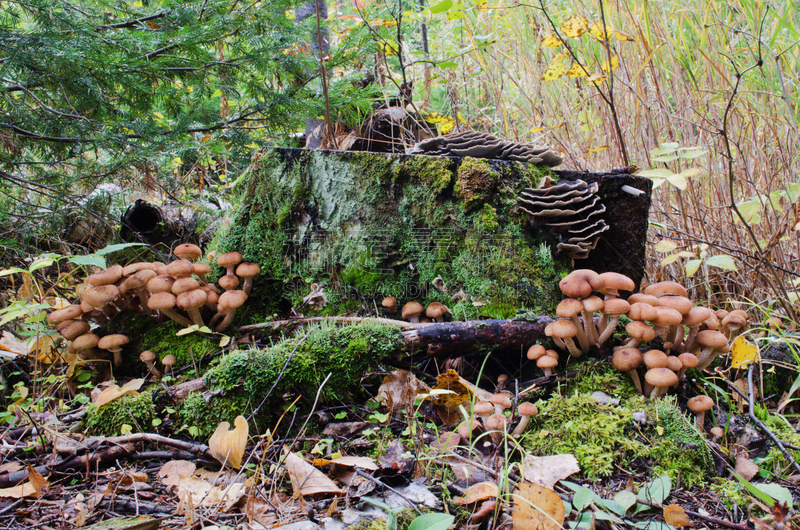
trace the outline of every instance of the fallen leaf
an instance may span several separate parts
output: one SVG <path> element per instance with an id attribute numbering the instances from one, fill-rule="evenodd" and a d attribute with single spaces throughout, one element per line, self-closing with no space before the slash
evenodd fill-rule
<path id="1" fill-rule="evenodd" d="M 483 500 L 494 499 L 499 495 L 499 490 L 496 484 L 491 482 L 479 482 L 481 483 L 471 485 L 466 491 L 463 497 L 457 497 L 454 499 L 454 503 L 459 506 L 472 504 Z"/>
<path id="2" fill-rule="evenodd" d="M 245 451 L 249 430 L 247 422 L 243 416 L 239 415 L 234 420 L 234 429 L 230 429 L 230 422 L 222 422 L 216 429 L 209 441 L 209 448 L 212 455 L 224 465 L 228 465 L 235 469 L 239 469 Z"/>
<path id="3" fill-rule="evenodd" d="M 741 455 L 736 455 L 735 472 L 742 476 L 745 480 L 749 481 L 757 475 L 759 471 L 759 466 L 745 456 Z"/>
<path id="4" fill-rule="evenodd" d="M 520 483 L 513 493 L 514 505 L 512 517 L 514 530 L 561 530 L 565 517 L 565 507 L 560 497 L 553 490 L 534 484 Z"/>
<path id="5" fill-rule="evenodd" d="M 334 482 L 313 466 L 300 457 L 293 453 L 286 447 L 284 447 L 285 461 L 285 465 L 291 481 L 295 497 L 302 496 L 313 496 L 320 495 L 340 494 L 344 493 Z"/>
<path id="6" fill-rule="evenodd" d="M 20 499 L 26 497 L 36 497 L 40 496 L 42 492 L 46 490 L 49 485 L 48 481 L 33 467 L 29 465 L 27 466 L 28 474 L 28 481 L 19 485 L 7 488 L 0 488 L 0 497 L 5 498 L 11 498 Z"/>
<path id="7" fill-rule="evenodd" d="M 412 410 L 414 406 L 417 394 L 429 392 L 430 388 L 426 384 L 418 380 L 412 372 L 398 369 L 392 372 L 384 378 L 382 383 L 378 391 L 378 398 L 392 412 L 399 410 Z"/>
<path id="8" fill-rule="evenodd" d="M 396 438 L 387 448 L 385 454 L 382 455 L 379 460 L 381 467 L 384 471 L 390 471 L 399 474 L 406 474 L 412 471 L 416 464 L 416 457 L 406 450 L 400 438 Z"/>
<path id="9" fill-rule="evenodd" d="M 736 338 L 731 346 L 731 367 L 735 369 L 740 369 L 745 368 L 751 364 L 758 362 L 760 360 L 758 346 L 747 341 L 743 336 Z"/>
<path id="10" fill-rule="evenodd" d="M 694 527 L 694 524 L 690 520 L 683 508 L 675 504 L 671 504 L 663 508 L 663 514 L 665 522 L 670 525 L 678 527 Z"/>
<path id="11" fill-rule="evenodd" d="M 525 480 L 549 489 L 553 488 L 556 482 L 580 471 L 580 467 L 575 456 L 568 454 L 563 454 L 541 457 L 526 454 L 523 460 L 523 475 Z"/>
<path id="12" fill-rule="evenodd" d="M 322 466 L 332 464 L 350 467 L 357 467 L 369 470 L 378 470 L 379 468 L 372 458 L 366 457 L 342 457 L 335 459 L 317 459 L 313 461 L 313 465 L 318 466 Z"/>
<path id="13" fill-rule="evenodd" d="M 196 469 L 196 465 L 192 462 L 184 460 L 175 460 L 165 463 L 157 474 L 157 476 L 165 486 L 170 486 L 177 485 L 182 477 L 192 476 Z"/>
<path id="14" fill-rule="evenodd" d="M 116 383 L 109 386 L 98 395 L 95 404 L 98 408 L 127 394 L 137 395 L 139 390 L 144 382 L 144 379 L 133 379 L 120 388 Z"/>
<path id="15" fill-rule="evenodd" d="M 17 354 L 24 357 L 28 351 L 28 346 L 26 343 L 16 339 L 13 335 L 6 331 L 4 331 L 0 340 L 0 350 L 6 351 Z"/>
<path id="16" fill-rule="evenodd" d="M 156 530 L 161 526 L 161 522 L 167 517 L 155 518 L 148 516 L 123 516 L 104 520 L 89 526 L 82 527 L 82 530 Z"/>

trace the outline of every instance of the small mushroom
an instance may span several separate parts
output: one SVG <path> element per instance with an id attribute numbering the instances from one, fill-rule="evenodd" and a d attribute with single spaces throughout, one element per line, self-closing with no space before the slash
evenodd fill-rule
<path id="1" fill-rule="evenodd" d="M 260 273 L 260 267 L 255 263 L 244 262 L 240 264 L 236 269 L 236 274 L 245 280 L 242 289 L 249 297 L 252 288 L 253 278 Z"/>
<path id="2" fill-rule="evenodd" d="M 558 359 L 550 355 L 542 355 L 537 361 L 537 367 L 543 371 L 544 377 L 549 378 L 553 374 L 553 370 L 557 367 L 558 363 Z"/>
<path id="3" fill-rule="evenodd" d="M 418 302 L 414 301 L 406 302 L 401 311 L 401 319 L 407 320 L 411 323 L 419 323 L 421 316 L 425 308 Z"/>
<path id="4" fill-rule="evenodd" d="M 488 419 L 494 412 L 494 406 L 487 401 L 482 400 L 475 403 L 473 410 L 475 414 L 479 416 L 482 420 L 485 427 Z"/>
<path id="5" fill-rule="evenodd" d="M 176 305 L 188 313 L 193 323 L 199 327 L 203 327 L 204 323 L 198 309 L 206 303 L 208 296 L 207 292 L 199 288 L 196 289 L 180 293 L 177 297 L 176 301 Z"/>
<path id="6" fill-rule="evenodd" d="M 485 428 L 489 433 L 492 440 L 495 444 L 499 444 L 502 441 L 506 431 L 506 418 L 503 414 L 495 413 L 489 416 L 485 422 Z"/>
<path id="7" fill-rule="evenodd" d="M 165 376 L 168 376 L 172 374 L 174 365 L 176 364 L 176 359 L 173 354 L 168 354 L 163 358 L 162 363 L 165 368 Z"/>
<path id="8" fill-rule="evenodd" d="M 382 300 L 381 304 L 386 310 L 390 315 L 394 315 L 397 310 L 397 298 L 389 296 L 391 297 L 386 297 Z"/>
<path id="9" fill-rule="evenodd" d="M 697 333 L 695 341 L 702 349 L 697 355 L 698 361 L 697 370 L 703 370 L 709 366 L 714 360 L 718 353 L 729 350 L 728 341 L 724 334 L 713 330 L 705 330 Z"/>
<path id="10" fill-rule="evenodd" d="M 677 383 L 678 379 L 676 374 L 668 368 L 664 367 L 658 367 L 652 368 L 645 373 L 645 380 L 652 387 L 652 391 L 650 395 L 651 399 L 659 398 L 665 394 L 669 388 Z"/>
<path id="11" fill-rule="evenodd" d="M 556 308 L 556 313 L 558 317 L 570 319 L 577 329 L 577 337 L 580 348 L 583 353 L 588 353 L 590 346 L 590 342 L 582 324 L 578 318 L 578 314 L 582 313 L 584 309 L 584 305 L 582 301 L 574 298 L 566 298 L 560 302 Z"/>
<path id="12" fill-rule="evenodd" d="M 642 353 L 638 349 L 629 347 L 625 348 L 621 348 L 614 352 L 612 360 L 613 366 L 618 370 L 627 374 L 631 379 L 634 385 L 640 394 L 643 394 L 643 390 L 637 369 L 643 361 Z"/>
<path id="13" fill-rule="evenodd" d="M 443 304 L 439 302 L 432 302 L 426 310 L 426 316 L 432 319 L 436 322 L 443 322 L 446 315 L 451 314 L 449 309 Z"/>
<path id="14" fill-rule="evenodd" d="M 531 402 L 522 402 L 517 409 L 517 411 L 520 416 L 520 421 L 511 433 L 513 436 L 517 436 L 521 435 L 528 424 L 531 417 L 537 415 L 539 412 L 538 408 Z"/>
<path id="15" fill-rule="evenodd" d="M 552 337 L 557 344 L 564 349 L 568 350 L 573 357 L 581 357 L 583 353 L 575 344 L 572 338 L 577 335 L 577 328 L 569 319 L 560 319 L 548 324 L 545 328 L 545 333 L 547 337 Z"/>
<path id="16" fill-rule="evenodd" d="M 704 418 L 705 412 L 711 409 L 714 405 L 714 399 L 704 395 L 700 395 L 689 399 L 687 402 L 687 408 L 691 411 L 696 414 L 696 427 L 700 432 L 704 432 Z"/>
<path id="17" fill-rule="evenodd" d="M 224 316 L 223 321 L 215 328 L 218 332 L 223 331 L 229 327 L 233 320 L 236 309 L 242 306 L 247 299 L 247 295 L 242 290 L 229 290 L 219 296 L 218 307 Z"/>
<path id="18" fill-rule="evenodd" d="M 234 274 L 228 274 L 221 277 L 218 281 L 219 286 L 226 291 L 231 290 L 235 290 L 239 286 L 240 282 L 238 277 Z"/>
<path id="19" fill-rule="evenodd" d="M 126 336 L 121 334 L 110 334 L 99 339 L 97 346 L 102 349 L 112 352 L 113 356 L 113 361 L 115 366 L 121 366 L 123 361 L 121 356 L 122 346 L 128 343 L 130 339 Z"/>
<path id="20" fill-rule="evenodd" d="M 616 328 L 621 316 L 627 314 L 630 309 L 630 304 L 625 300 L 617 298 L 613 298 L 605 300 L 602 312 L 603 316 L 601 318 L 600 327 L 605 326 L 598 339 L 598 344 L 601 345 L 610 338 Z"/>
<path id="21" fill-rule="evenodd" d="M 238 252 L 234 251 L 232 252 L 224 253 L 217 258 L 217 264 L 221 267 L 226 268 L 227 274 L 234 275 L 236 265 L 242 262 L 242 255 Z"/>
<path id="22" fill-rule="evenodd" d="M 202 256 L 202 252 L 200 248 L 196 245 L 189 243 L 184 243 L 177 246 L 173 252 L 175 256 L 182 260 L 186 260 L 192 262 L 194 262 Z"/>
<path id="23" fill-rule="evenodd" d="M 192 325 L 191 321 L 180 315 L 173 310 L 176 304 L 176 298 L 171 292 L 156 292 L 148 299 L 148 308 L 159 311 L 164 315 L 183 326 L 188 327 Z"/>
<path id="24" fill-rule="evenodd" d="M 145 363 L 149 371 L 155 378 L 160 379 L 161 375 L 160 371 L 156 368 L 154 363 L 156 356 L 153 351 L 145 350 L 140 355 L 140 360 Z"/>

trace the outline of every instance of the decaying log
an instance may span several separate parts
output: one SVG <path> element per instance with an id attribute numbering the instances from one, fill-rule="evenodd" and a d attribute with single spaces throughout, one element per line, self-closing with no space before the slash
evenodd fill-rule
<path id="1" fill-rule="evenodd" d="M 482 346 L 500 346 L 507 349 L 516 348 L 527 348 L 535 342 L 547 340 L 543 329 L 554 319 L 540 315 L 535 321 L 498 319 L 458 322 L 433 323 L 402 332 L 403 341 L 405 350 L 410 352 L 425 351 L 430 356 L 442 356 L 452 354 L 462 355 L 471 349 Z"/>

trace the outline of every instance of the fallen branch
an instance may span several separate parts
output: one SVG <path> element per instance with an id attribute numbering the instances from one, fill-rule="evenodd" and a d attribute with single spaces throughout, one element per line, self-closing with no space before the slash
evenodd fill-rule
<path id="1" fill-rule="evenodd" d="M 238 331 L 243 332 L 266 328 L 276 329 L 295 324 L 318 322 L 353 323 L 371 322 L 395 326 L 408 329 L 414 329 L 419 327 L 436 325 L 432 323 L 420 323 L 414 324 L 405 321 L 378 317 L 360 317 L 338 316 L 330 316 L 328 317 L 300 317 L 282 320 L 278 320 L 242 326 Z"/>

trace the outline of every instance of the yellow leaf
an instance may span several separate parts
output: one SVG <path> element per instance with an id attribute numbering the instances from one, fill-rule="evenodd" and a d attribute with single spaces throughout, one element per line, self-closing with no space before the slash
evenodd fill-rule
<path id="1" fill-rule="evenodd" d="M 660 267 L 665 267 L 670 264 L 676 261 L 681 257 L 680 253 L 674 253 L 665 257 L 660 263 Z"/>
<path id="2" fill-rule="evenodd" d="M 561 26 L 561 31 L 567 36 L 571 38 L 579 38 L 585 33 L 588 27 L 588 21 L 583 15 L 572 15 Z"/>
<path id="3" fill-rule="evenodd" d="M 143 383 L 145 379 L 133 379 L 120 388 L 118 385 L 114 384 L 104 389 L 97 397 L 95 404 L 98 408 L 129 393 L 135 395 Z"/>
<path id="4" fill-rule="evenodd" d="M 737 369 L 745 368 L 751 364 L 756 362 L 760 362 L 759 349 L 756 345 L 747 341 L 743 336 L 736 338 L 731 346 L 731 356 L 732 360 L 731 364 L 732 368 Z"/>
<path id="5" fill-rule="evenodd" d="M 589 74 L 587 70 L 583 66 L 576 62 L 572 64 L 572 65 L 566 73 L 566 76 L 570 78 L 576 78 L 587 77 Z"/>
<path id="6" fill-rule="evenodd" d="M 665 522 L 673 526 L 680 527 L 688 526 L 689 527 L 694 527 L 693 523 L 689 519 L 683 508 L 675 504 L 671 504 L 663 508 L 663 513 Z"/>
<path id="7" fill-rule="evenodd" d="M 611 66 L 609 70 L 609 65 L 608 60 L 603 61 L 601 65 L 602 70 L 607 73 L 610 71 L 616 70 L 619 66 L 619 59 L 617 55 L 611 55 Z"/>
<path id="8" fill-rule="evenodd" d="M 595 23 L 589 30 L 589 33 L 594 37 L 599 40 L 606 40 L 615 31 L 611 26 L 606 24 L 604 31 L 603 25 Z"/>
<path id="9" fill-rule="evenodd" d="M 569 52 L 565 51 L 557 54 L 553 57 L 551 63 L 555 63 L 558 62 L 563 61 L 570 58 L 571 56 Z"/>
<path id="10" fill-rule="evenodd" d="M 513 492 L 514 504 L 512 519 L 514 530 L 561 530 L 565 517 L 565 506 L 559 495 L 552 490 L 535 484 L 519 483 L 517 489 Z"/>
<path id="11" fill-rule="evenodd" d="M 616 30 L 614 32 L 614 36 L 617 41 L 634 41 L 635 39 L 623 33 Z"/>
<path id="12" fill-rule="evenodd" d="M 317 469 L 300 457 L 290 451 L 284 446 L 285 464 L 293 489 L 295 497 L 336 494 L 341 494 L 342 490 L 336 486 L 334 482 Z"/>
<path id="13" fill-rule="evenodd" d="M 563 76 L 566 72 L 566 68 L 563 62 L 555 62 L 550 64 L 542 75 L 542 79 L 546 81 L 550 81 L 555 80 Z"/>
<path id="14" fill-rule="evenodd" d="M 670 252 L 676 249 L 678 245 L 673 241 L 664 239 L 666 240 L 661 240 L 655 245 L 654 250 L 661 253 L 666 252 Z"/>
<path id="15" fill-rule="evenodd" d="M 526 480 L 549 489 L 553 489 L 555 483 L 581 470 L 576 457 L 570 454 L 560 454 L 540 457 L 526 454 L 523 459 L 523 475 Z"/>
<path id="16" fill-rule="evenodd" d="M 528 131 L 531 133 L 536 133 L 540 132 L 544 130 L 544 127 L 535 127 L 537 128 L 532 128 Z"/>
<path id="17" fill-rule="evenodd" d="M 496 498 L 500 493 L 496 484 L 491 482 L 479 482 L 468 487 L 463 497 L 456 497 L 453 502 L 458 506 L 462 506 L 472 504 L 484 500 Z"/>
<path id="18" fill-rule="evenodd" d="M 229 422 L 223 422 L 219 424 L 209 441 L 209 447 L 210 451 L 215 458 L 222 463 L 226 464 L 235 469 L 240 469 L 248 437 L 249 429 L 246 419 L 242 415 L 235 417 L 234 424 L 235 428 L 231 430 Z"/>
<path id="19" fill-rule="evenodd" d="M 30 274 L 26 272 L 22 272 L 23 282 L 18 291 L 17 295 L 17 299 L 21 301 L 29 302 L 33 300 L 35 296 L 34 291 L 32 285 L 33 282 Z"/>
<path id="20" fill-rule="evenodd" d="M 563 45 L 563 42 L 557 37 L 553 35 L 550 35 L 541 40 L 541 44 L 547 47 L 552 48 L 557 48 Z"/>
<path id="21" fill-rule="evenodd" d="M 586 153 L 589 154 L 600 152 L 611 148 L 607 145 L 602 145 L 604 146 L 599 146 L 591 149 Z"/>
<path id="22" fill-rule="evenodd" d="M 598 74 L 595 74 L 587 78 L 587 82 L 596 86 L 600 86 L 607 78 L 607 76 Z"/>

